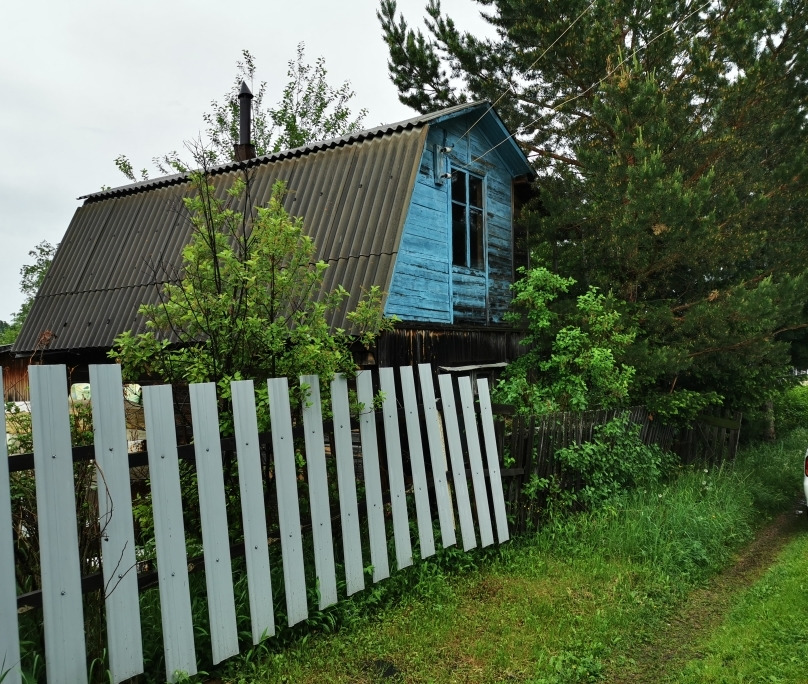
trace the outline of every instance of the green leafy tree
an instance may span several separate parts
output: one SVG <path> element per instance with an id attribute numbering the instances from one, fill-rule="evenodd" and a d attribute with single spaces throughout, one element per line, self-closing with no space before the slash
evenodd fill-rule
<path id="1" fill-rule="evenodd" d="M 542 267 L 523 272 L 523 277 L 514 284 L 514 310 L 506 314 L 509 321 L 519 322 L 523 317 L 527 325 L 527 334 L 523 342 L 528 349 L 525 354 L 510 364 L 503 378 L 496 387 L 496 400 L 514 405 L 521 414 L 540 415 L 564 411 L 578 411 L 618 407 L 626 401 L 634 370 L 619 360 L 634 339 L 634 332 L 626 327 L 614 306 L 614 300 L 592 288 L 578 297 L 575 311 L 560 314 L 553 311 L 550 306 L 562 293 L 566 293 L 576 282 L 570 278 L 563 278 Z"/>
<path id="2" fill-rule="evenodd" d="M 178 384 L 213 381 L 218 384 L 226 415 L 231 380 L 315 374 L 327 379 L 337 372 L 352 373 L 356 368 L 350 348 L 351 338 L 342 330 L 332 330 L 328 318 L 348 294 L 341 286 L 331 292 L 321 292 L 326 263 L 315 261 L 315 243 L 303 233 L 302 219 L 291 217 L 283 207 L 284 184 L 276 183 L 267 206 L 239 212 L 229 207 L 230 202 L 248 197 L 249 171 L 227 191 L 227 199 L 217 198 L 206 169 L 190 174 L 195 193 L 184 201 L 193 226 L 192 239 L 182 252 L 182 267 L 163 288 L 160 303 L 139 308 L 150 330 L 136 336 L 127 331 L 117 337 L 110 356 L 122 363 L 124 377 L 134 381 L 148 379 Z M 382 317 L 380 292 L 374 287 L 348 317 L 356 323 L 361 341 L 372 344 L 373 337 L 393 324 Z M 267 387 L 258 386 L 259 395 L 265 397 Z M 229 429 L 225 414 L 223 428 Z"/>
<path id="3" fill-rule="evenodd" d="M 743 0 L 731 4 L 680 0 L 574 0 L 562 3 L 515 0 L 477 0 L 497 36 L 483 39 L 462 30 L 430 0 L 425 31 L 410 29 L 393 0 L 383 0 L 378 13 L 390 54 L 390 72 L 402 101 L 422 111 L 472 98 L 490 98 L 537 167 L 541 210 L 530 215 L 534 262 L 578 282 L 565 296 L 572 299 L 591 286 L 613 292 L 620 312 L 636 329 L 636 338 L 626 351 L 625 362 L 636 369 L 631 388 L 634 398 L 673 414 L 689 412 L 720 394 L 727 405 L 743 409 L 761 404 L 775 391 L 792 360 L 792 347 L 805 340 L 808 248 L 808 141 L 805 104 L 808 100 L 808 19 L 805 2 L 786 0 Z"/>
<path id="4" fill-rule="evenodd" d="M 0 344 L 11 344 L 15 341 L 30 310 L 36 295 L 49 269 L 58 245 L 53 245 L 44 239 L 27 253 L 33 259 L 31 263 L 23 265 L 20 270 L 20 291 L 26 297 L 19 310 L 13 315 L 11 323 L 0 322 Z"/>
<path id="5" fill-rule="evenodd" d="M 367 110 L 362 108 L 355 117 L 348 104 L 355 94 L 348 81 L 335 88 L 328 83 L 324 57 L 318 57 L 313 66 L 305 60 L 305 46 L 302 42 L 297 45 L 297 58 L 288 62 L 287 83 L 275 107 L 264 105 L 267 94 L 267 81 L 261 81 L 256 88 L 256 68 L 254 56 L 247 50 L 242 50 L 242 59 L 237 62 L 234 83 L 221 101 L 212 100 L 211 111 L 202 115 L 206 126 L 204 145 L 205 162 L 209 165 L 224 163 L 234 160 L 234 146 L 239 140 L 239 105 L 238 96 L 242 81 L 251 84 L 253 92 L 252 109 L 252 141 L 259 156 L 305 145 L 311 142 L 340 136 L 360 129 Z M 163 175 L 190 169 L 175 150 L 152 160 L 158 170 Z M 116 167 L 131 181 L 148 180 L 149 170 L 144 168 L 137 172 L 126 155 L 121 154 L 115 160 Z"/>

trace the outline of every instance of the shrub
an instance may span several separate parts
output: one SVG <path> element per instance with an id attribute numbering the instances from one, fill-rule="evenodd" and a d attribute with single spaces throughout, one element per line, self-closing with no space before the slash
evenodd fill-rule
<path id="1" fill-rule="evenodd" d="M 790 431 L 799 427 L 808 427 L 808 385 L 799 384 L 791 387 L 776 398 L 774 403 L 775 423 L 778 431 Z"/>
<path id="2" fill-rule="evenodd" d="M 644 444 L 640 437 L 640 426 L 631 422 L 628 413 L 622 413 L 607 423 L 594 427 L 595 436 L 592 441 L 571 445 L 556 452 L 556 460 L 561 464 L 562 478 L 567 483 L 579 482 L 580 486 L 566 493 L 565 500 L 567 506 L 590 508 L 635 487 L 651 487 L 657 484 L 668 472 L 673 462 L 674 456 L 657 446 Z"/>

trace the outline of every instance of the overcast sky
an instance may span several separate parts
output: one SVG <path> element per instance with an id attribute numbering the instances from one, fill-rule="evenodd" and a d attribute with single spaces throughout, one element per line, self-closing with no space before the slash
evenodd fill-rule
<path id="1" fill-rule="evenodd" d="M 308 63 L 323 55 L 332 86 L 349 79 L 355 92 L 352 110 L 367 109 L 366 127 L 398 121 L 414 114 L 400 103 L 387 74 L 387 54 L 376 15 L 376 0 L 294 0 L 285 3 L 274 0 L 139 0 L 133 3 L 120 0 L 47 0 L 38 2 L 4 2 L 0 28 L 0 320 L 9 321 L 23 300 L 18 291 L 20 266 L 31 261 L 27 253 L 41 240 L 60 241 L 78 205 L 78 196 L 127 182 L 114 166 L 113 159 L 124 152 L 138 169 L 163 152 L 182 148 L 183 141 L 197 136 L 203 128 L 202 116 L 213 99 L 221 100 L 234 78 L 242 49 L 249 49 L 256 58 L 257 78 L 268 82 L 267 104 L 275 104 L 286 81 L 287 62 L 295 57 L 297 43 L 304 41 Z M 488 29 L 479 16 L 479 6 L 471 0 L 442 0 L 442 5 L 461 27 L 477 31 Z M 398 5 L 411 25 L 421 25 L 426 0 L 398 0 Z"/>

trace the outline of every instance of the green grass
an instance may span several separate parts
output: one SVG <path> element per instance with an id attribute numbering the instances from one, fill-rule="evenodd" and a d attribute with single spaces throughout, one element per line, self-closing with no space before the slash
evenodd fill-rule
<path id="1" fill-rule="evenodd" d="M 453 562 L 467 556 L 453 551 L 436 564 L 429 561 L 403 574 L 398 587 L 374 611 L 356 608 L 352 619 L 334 635 L 310 634 L 281 648 L 268 643 L 266 656 L 233 660 L 220 674 L 226 682 L 382 682 L 382 673 L 394 676 L 383 681 L 432 682 L 476 682 L 515 681 L 556 684 L 603 681 L 619 671 L 667 622 L 687 595 L 725 567 L 762 521 L 793 504 L 800 489 L 800 464 L 808 433 L 800 430 L 776 445 L 754 446 L 743 451 L 736 463 L 713 469 L 682 469 L 666 486 L 633 492 L 592 511 L 546 524 L 536 535 L 524 536 L 487 555 L 484 562 L 470 562 L 480 568 L 456 572 Z M 798 633 L 798 621 L 790 627 Z"/>
<path id="2" fill-rule="evenodd" d="M 632 659 L 652 645 L 690 593 L 732 561 L 734 552 L 750 539 L 763 520 L 793 505 L 800 490 L 801 463 L 808 431 L 797 431 L 778 444 L 747 447 L 735 463 L 716 468 L 681 468 L 663 486 L 633 492 L 611 500 L 592 512 L 557 518 L 545 524 L 538 533 L 522 536 L 498 548 L 466 553 L 456 548 L 439 550 L 436 556 L 402 571 L 360 593 L 321 612 L 314 610 L 308 622 L 279 632 L 256 647 L 250 646 L 246 607 L 242 607 L 240 628 L 245 638 L 242 655 L 214 668 L 202 660 L 198 666 L 226 682 L 479 682 L 516 681 L 537 684 L 571 684 L 611 680 L 632 668 Z M 791 650 L 801 622 L 784 616 L 789 605 L 805 613 L 805 606 L 788 593 L 767 609 L 778 622 L 749 617 L 761 629 L 757 642 L 742 641 L 744 630 L 732 630 L 732 619 L 710 641 L 708 660 L 687 665 L 687 681 L 746 681 L 742 678 L 721 680 L 722 662 L 751 649 L 759 669 L 772 653 L 783 662 L 783 673 L 794 656 L 806 663 L 804 650 Z M 163 672 L 160 630 L 153 630 L 145 645 L 150 681 L 159 681 Z M 144 624 L 159 625 L 159 603 L 155 589 L 143 595 Z M 34 649 L 25 654 L 26 681 L 35 681 L 42 665 Z M 281 577 L 274 579 L 278 626 L 283 625 Z M 778 574 L 760 595 L 775 600 L 781 580 Z M 197 624 L 207 625 L 205 605 L 194 603 Z M 200 630 L 197 634 L 200 655 L 207 650 L 208 635 Z M 35 632 L 37 620 L 26 614 L 20 619 Z M 239 584 L 240 604 L 247 604 Z M 756 674 L 742 674 L 754 682 Z"/>
<path id="3" fill-rule="evenodd" d="M 696 684 L 712 682 L 766 682 L 795 683 L 808 681 L 808 641 L 805 637 L 805 617 L 808 613 L 808 536 L 800 535 L 786 547 L 775 566 L 758 582 L 739 597 L 730 613 L 705 645 L 703 658 L 689 663 L 676 681 L 682 684 Z"/>

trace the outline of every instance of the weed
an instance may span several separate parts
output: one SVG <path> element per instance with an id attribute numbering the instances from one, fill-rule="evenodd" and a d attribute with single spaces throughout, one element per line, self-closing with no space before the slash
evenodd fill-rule
<path id="1" fill-rule="evenodd" d="M 546 659 L 546 664 L 551 673 L 534 680 L 535 684 L 587 684 L 602 681 L 605 675 L 605 667 L 600 657 L 596 654 L 604 649 L 601 643 L 593 644 L 579 644 L 577 650 L 564 650 Z M 539 663 L 544 666 L 544 661 Z"/>

